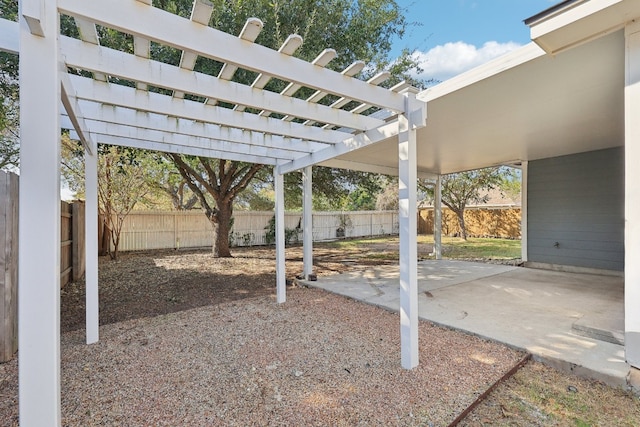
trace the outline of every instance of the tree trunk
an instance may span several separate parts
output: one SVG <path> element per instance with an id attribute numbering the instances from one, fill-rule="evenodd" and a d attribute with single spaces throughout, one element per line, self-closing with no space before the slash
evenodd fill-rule
<path id="1" fill-rule="evenodd" d="M 212 249 L 214 257 L 218 257 L 222 258 L 227 257 L 232 257 L 230 250 L 229 243 L 230 224 L 233 212 L 232 206 L 232 202 L 226 202 L 222 201 L 218 203 L 218 209 L 214 217 L 210 219 L 213 229 L 213 245 Z"/>
<path id="2" fill-rule="evenodd" d="M 461 236 L 466 242 L 467 238 L 467 235 L 466 226 L 464 218 L 464 210 L 460 211 L 456 211 L 456 213 L 458 220 L 461 232 Z"/>

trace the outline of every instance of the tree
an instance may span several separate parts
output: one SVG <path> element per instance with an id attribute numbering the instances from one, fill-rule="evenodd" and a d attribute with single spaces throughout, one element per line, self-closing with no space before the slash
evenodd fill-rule
<path id="1" fill-rule="evenodd" d="M 229 236 L 233 212 L 233 203 L 238 194 L 247 188 L 251 181 L 264 166 L 257 164 L 251 164 L 219 159 L 212 159 L 201 157 L 194 158 L 171 153 L 167 155 L 174 161 L 177 168 L 189 187 L 197 196 L 203 209 L 213 228 L 214 239 L 212 251 L 215 257 L 230 257 Z M 207 198 L 207 194 L 211 196 L 215 202 L 211 203 Z"/>
<path id="2" fill-rule="evenodd" d="M 0 94 L 1 98 L 0 103 L 0 169 L 6 169 L 17 168 L 19 163 L 19 94 L 18 71 L 18 59 L 17 55 L 4 52 L 0 52 Z M 14 20 L 16 16 L 13 10 L 14 5 L 17 12 L 17 6 L 12 3 L 9 6 L 6 1 L 1 2 L 2 9 L 0 13 L 0 17 Z"/>
<path id="3" fill-rule="evenodd" d="M 114 249 L 110 254 L 112 259 L 117 259 L 121 233 L 125 218 L 133 209 L 138 201 L 142 199 L 148 191 L 145 181 L 144 171 L 135 155 L 128 155 L 126 148 L 111 146 L 103 146 L 98 161 L 98 176 L 104 179 L 99 179 L 98 191 L 99 203 L 106 225 L 110 231 Z"/>
<path id="4" fill-rule="evenodd" d="M 17 168 L 19 164 L 19 97 L 17 55 L 0 52 L 0 88 L 0 94 L 3 98 L 0 102 L 0 169 L 4 169 Z"/>
<path id="5" fill-rule="evenodd" d="M 265 23 L 264 28 L 255 42 L 277 50 L 289 34 L 297 33 L 303 37 L 304 43 L 295 55 L 309 61 L 316 57 L 325 47 L 332 47 L 338 51 L 338 57 L 328 65 L 330 69 L 341 70 L 356 60 L 363 60 L 369 64 L 365 78 L 393 64 L 394 78 L 387 82 L 388 86 L 408 78 L 409 70 L 417 68 L 416 62 L 412 60 L 409 50 L 404 52 L 400 61 L 391 60 L 388 55 L 394 38 L 402 35 L 407 25 L 400 8 L 394 0 L 317 0 L 312 2 L 307 0 L 292 0 L 285 2 L 269 0 L 216 0 L 210 23 L 219 30 L 238 35 L 248 17 L 258 17 Z M 213 226 L 213 252 L 215 256 L 224 257 L 231 256 L 228 237 L 234 202 L 240 193 L 246 189 L 254 178 L 269 171 L 265 166 L 218 159 L 197 158 L 170 153 L 171 159 L 189 187 L 198 197 L 207 217 Z M 314 179 L 316 189 L 325 184 L 336 188 L 335 182 L 350 174 L 343 171 L 337 172 L 323 168 L 314 168 Z M 158 2 L 157 6 L 186 17 L 190 12 L 191 0 L 167 0 Z M 199 57 L 194 70 L 218 76 L 222 63 Z M 159 47 L 152 52 L 152 57 L 168 63 L 178 64 L 180 52 Z M 250 71 L 239 69 L 233 77 L 233 81 L 250 85 L 257 75 Z M 265 89 L 280 92 L 287 83 L 273 78 Z M 303 99 L 309 96 L 312 90 L 304 88 L 294 95 Z M 328 96 L 320 102 L 328 104 L 336 99 Z M 319 174 L 324 174 L 325 179 L 315 179 Z M 219 104 L 223 107 L 232 107 L 224 103 Z M 352 177 L 359 173 L 351 172 Z"/>
<path id="6" fill-rule="evenodd" d="M 98 204 L 99 212 L 104 218 L 104 235 L 108 235 L 115 248 L 111 251 L 108 241 L 105 248 L 113 260 L 117 259 L 121 233 L 125 218 L 133 210 L 137 203 L 143 200 L 149 191 L 145 174 L 150 166 L 149 156 L 139 150 L 99 144 L 98 149 Z M 80 143 L 70 140 L 67 135 L 63 135 L 61 155 L 62 161 L 62 176 L 68 186 L 80 196 L 85 195 L 83 148 Z"/>
<path id="7" fill-rule="evenodd" d="M 456 214 L 461 232 L 461 237 L 467 241 L 467 234 L 464 216 L 464 212 L 468 204 L 473 203 L 483 203 L 487 201 L 489 196 L 482 190 L 490 190 L 499 187 L 504 181 L 506 176 L 511 174 L 510 169 L 505 167 L 493 167 L 452 174 L 442 176 L 442 202 Z M 428 183 L 421 180 L 420 187 L 433 196 L 433 183 Z"/>

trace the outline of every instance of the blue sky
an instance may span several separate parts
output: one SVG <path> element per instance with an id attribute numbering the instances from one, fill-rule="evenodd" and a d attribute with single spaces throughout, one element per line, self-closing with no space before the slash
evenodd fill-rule
<path id="1" fill-rule="evenodd" d="M 557 0 L 395 0 L 404 10 L 408 22 L 419 24 L 410 26 L 402 39 L 396 40 L 392 54 L 396 55 L 404 48 L 415 50 L 425 72 L 418 77 L 426 80 L 433 78 L 442 81 L 519 47 L 530 42 L 529 29 L 522 21 L 560 2 Z"/>

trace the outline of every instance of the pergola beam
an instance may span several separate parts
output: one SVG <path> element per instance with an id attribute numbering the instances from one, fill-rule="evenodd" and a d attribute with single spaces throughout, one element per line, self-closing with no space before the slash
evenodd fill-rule
<path id="1" fill-rule="evenodd" d="M 303 60 L 291 57 L 254 43 L 247 43 L 234 36 L 212 28 L 204 26 L 162 10 L 126 0 L 59 0 L 58 7 L 60 12 L 76 17 L 81 17 L 111 28 L 182 50 L 186 50 L 221 62 L 234 64 L 239 67 L 319 90 L 400 112 L 404 107 L 403 97 L 359 80 L 348 78 L 330 70 L 315 66 Z M 146 16 L 143 21 L 138 18 L 142 15 Z"/>
<path id="2" fill-rule="evenodd" d="M 384 140 L 397 135 L 397 123 L 391 122 L 372 130 L 354 135 L 342 142 L 305 156 L 284 164 L 280 167 L 283 173 L 288 173 L 332 159 L 338 156 Z"/>
<path id="3" fill-rule="evenodd" d="M 238 145 L 240 151 L 251 145 L 262 147 L 285 150 L 300 154 L 318 150 L 327 147 L 327 144 L 288 138 L 277 135 L 264 134 L 250 131 L 205 123 L 157 114 L 137 111 L 132 109 L 104 105 L 88 101 L 82 101 L 81 106 L 85 119 L 110 124 L 115 124 L 138 127 L 144 129 L 160 131 L 167 133 L 167 140 L 170 140 L 172 133 L 201 138 L 209 138 L 213 140 L 221 140 Z"/>
<path id="4" fill-rule="evenodd" d="M 17 54 L 19 50 L 19 26 L 17 22 L 7 20 L 0 17 L 0 51 Z"/>
<path id="5" fill-rule="evenodd" d="M 81 112 L 81 109 L 76 98 L 74 89 L 66 73 L 62 69 L 60 73 L 61 79 L 61 100 L 64 107 L 87 152 L 90 154 L 95 154 L 92 147 L 94 146 L 87 124 Z"/>
<path id="6" fill-rule="evenodd" d="M 171 153 L 194 156 L 199 156 L 213 158 L 224 158 L 227 160 L 269 165 L 275 165 L 274 159 L 265 157 L 246 155 L 235 153 L 225 152 L 199 147 L 178 145 L 164 142 L 158 142 L 128 138 L 115 136 L 111 135 L 95 134 L 94 139 L 99 143 L 162 152 Z M 77 140 L 78 136 L 75 131 L 71 131 L 70 137 Z"/>
<path id="7" fill-rule="evenodd" d="M 336 143 L 343 140 L 348 135 L 343 132 L 326 130 L 293 123 L 284 123 L 280 120 L 262 117 L 253 114 L 239 113 L 225 108 L 210 106 L 197 102 L 177 99 L 164 95 L 148 92 L 137 91 L 133 88 L 100 82 L 77 76 L 70 76 L 77 93 L 78 99 L 93 101 L 115 106 L 120 106 L 146 112 L 150 112 L 236 128 L 326 143 Z"/>
<path id="8" fill-rule="evenodd" d="M 379 125 L 381 120 L 332 108 L 322 105 L 309 103 L 299 99 L 249 87 L 238 83 L 222 80 L 215 77 L 193 72 L 167 64 L 142 58 L 104 47 L 86 44 L 79 40 L 61 36 L 61 44 L 67 65 L 73 67 L 120 77 L 124 79 L 194 94 L 207 98 L 213 98 L 227 102 L 245 105 L 260 109 L 272 109 L 280 113 L 294 115 L 305 118 L 316 118 L 320 121 L 348 128 L 363 130 L 370 129 Z"/>
<path id="9" fill-rule="evenodd" d="M 217 157 L 226 158 L 232 154 L 244 155 L 249 158 L 260 159 L 294 159 L 301 154 L 289 150 L 264 146 L 254 145 L 243 145 L 237 144 L 224 140 L 216 140 L 209 137 L 199 137 L 176 133 L 169 133 L 157 130 L 144 129 L 138 127 L 94 121 L 88 121 L 90 125 L 91 131 L 94 135 L 107 135 L 115 137 L 160 143 L 168 143 L 174 146 L 192 147 L 197 148 L 207 149 L 217 153 Z"/>

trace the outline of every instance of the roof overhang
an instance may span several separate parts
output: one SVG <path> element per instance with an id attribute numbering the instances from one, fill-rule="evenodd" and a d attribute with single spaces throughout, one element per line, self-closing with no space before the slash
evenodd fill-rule
<path id="1" fill-rule="evenodd" d="M 621 29 L 628 23 L 640 16 L 640 3 L 636 0 L 572 0 L 563 2 L 556 6 L 524 21 L 531 29 L 531 39 L 544 49 L 548 54 L 556 54 L 579 45 L 601 37 Z"/>
<path id="2" fill-rule="evenodd" d="M 514 163 L 609 148 L 624 145 L 624 86 L 625 48 L 623 28 L 629 17 L 640 15 L 640 1 L 603 0 L 575 1 L 562 2 L 531 24 L 536 41 L 485 64 L 421 92 L 417 98 L 427 102 L 427 126 L 418 130 L 418 167 L 421 174 L 444 174 L 496 165 Z M 382 142 L 344 155 L 325 164 L 338 162 L 368 164 L 379 169 L 397 169 L 397 144 L 392 138 Z M 539 44 L 546 42 L 555 54 L 550 56 Z"/>

